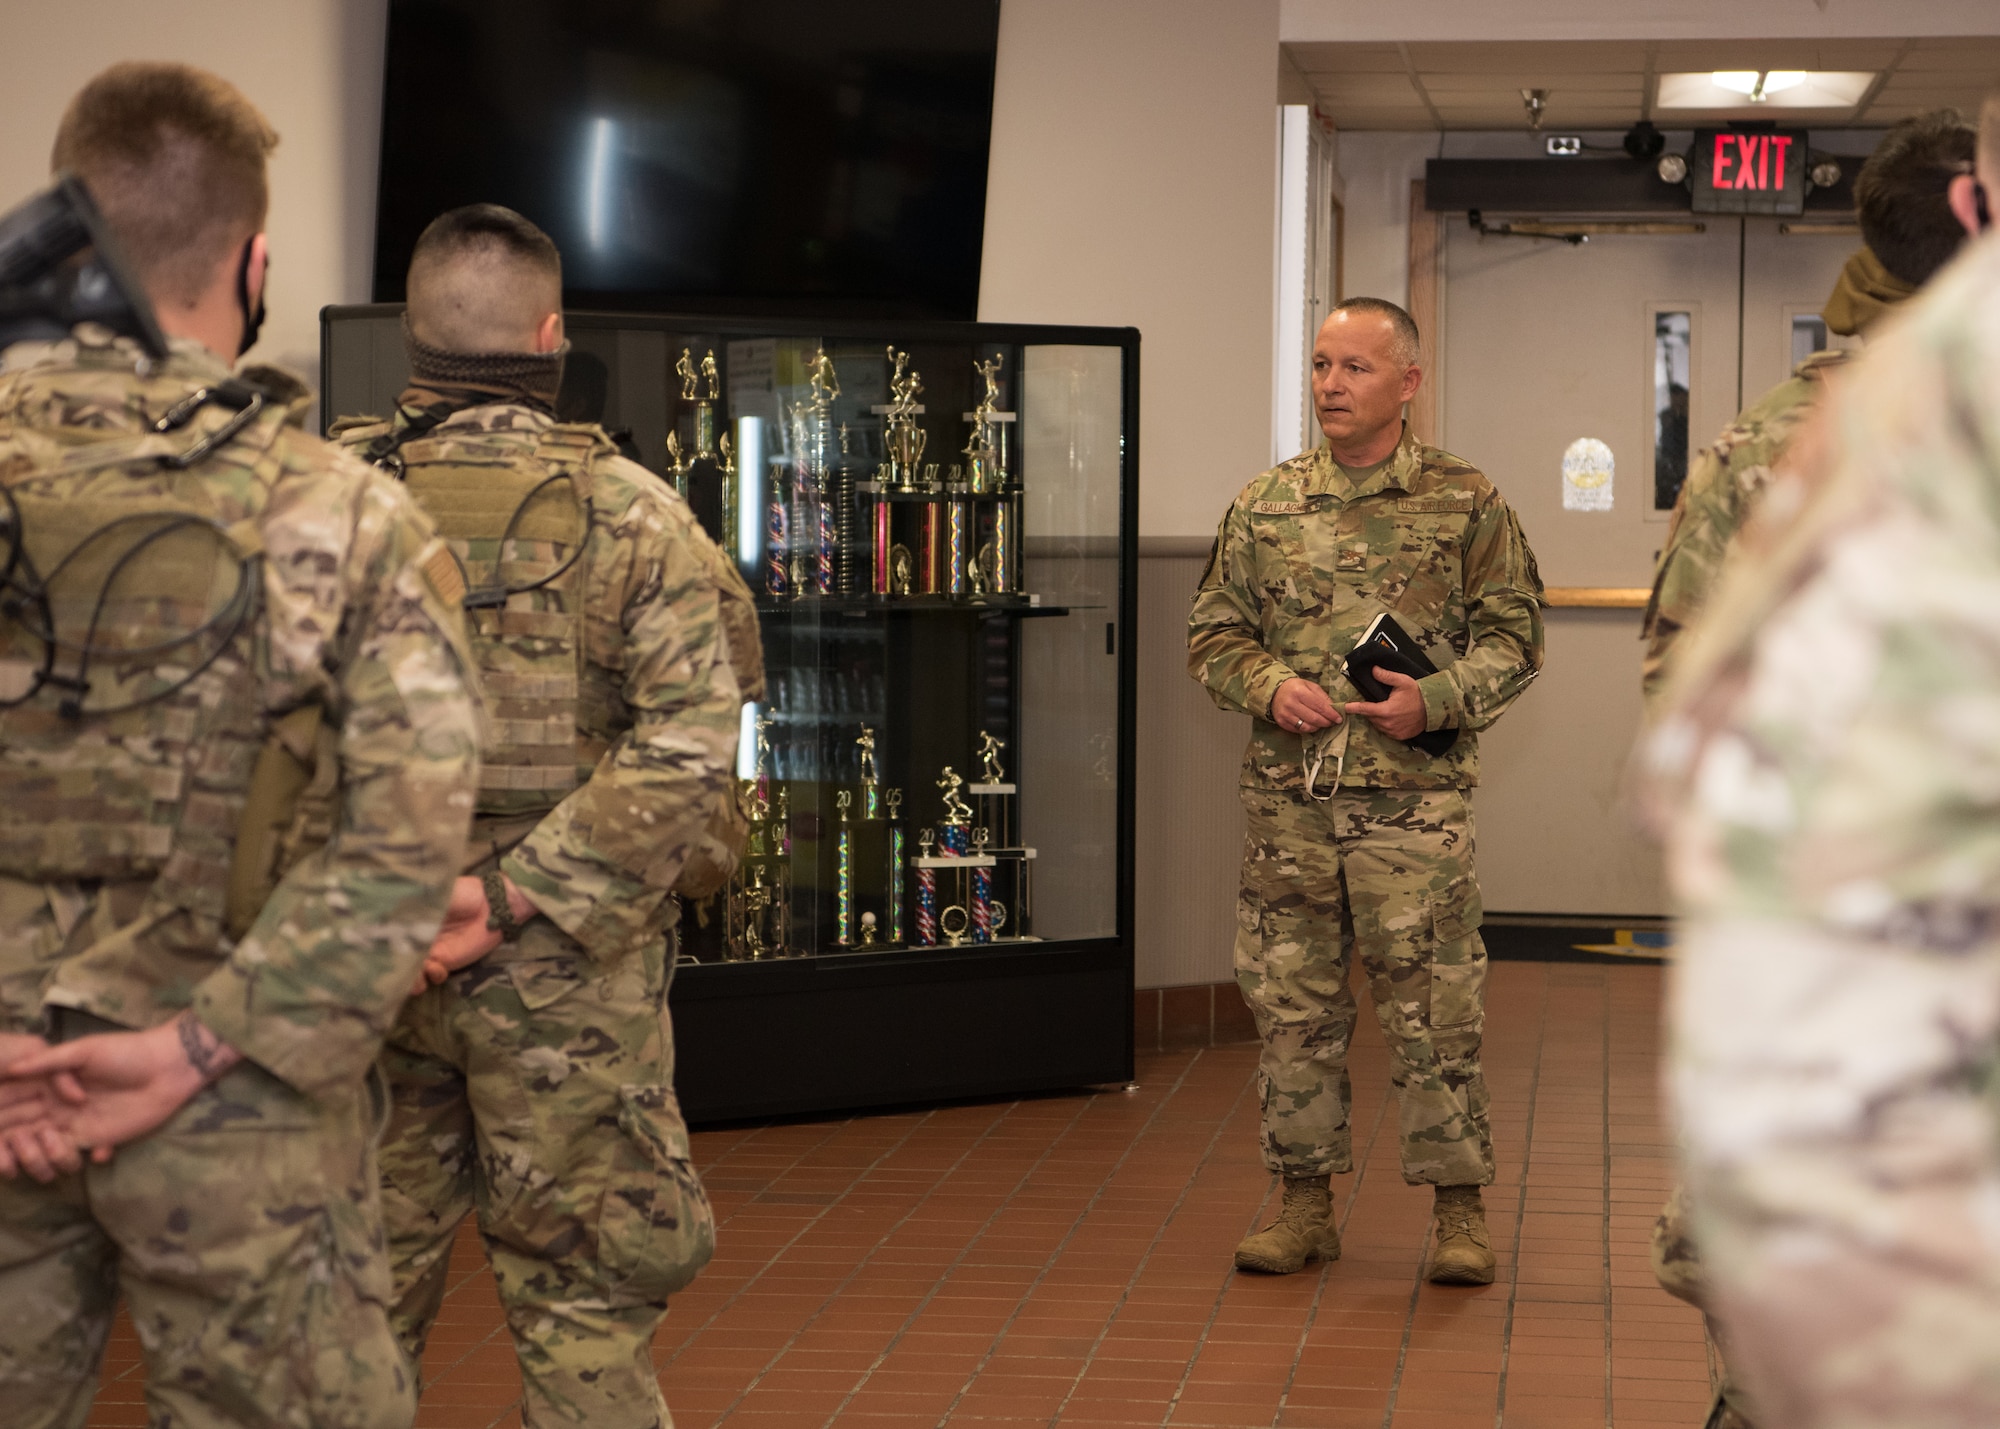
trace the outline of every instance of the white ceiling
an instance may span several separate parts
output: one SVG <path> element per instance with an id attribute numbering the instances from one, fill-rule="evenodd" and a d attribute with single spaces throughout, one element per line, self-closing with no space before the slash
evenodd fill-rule
<path id="1" fill-rule="evenodd" d="M 1946 104 L 1973 116 L 1985 94 L 2000 90 L 2000 36 L 1966 37 L 1730 40 L 1291 42 L 1282 47 L 1287 58 L 1305 77 L 1320 110 L 1339 128 L 1349 130 L 1489 130 L 1527 127 L 1521 89 L 1548 90 L 1543 131 L 1620 129 L 1643 117 L 1674 128 L 1735 118 L 1773 118 L 1825 128 L 1883 125 Z M 1654 111 L 1660 73 L 1749 69 L 1873 71 L 1879 78 L 1853 107 L 1819 110 L 1744 104 L 1728 109 Z"/>

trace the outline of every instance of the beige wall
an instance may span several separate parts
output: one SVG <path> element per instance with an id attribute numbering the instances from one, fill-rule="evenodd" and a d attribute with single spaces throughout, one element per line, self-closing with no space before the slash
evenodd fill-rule
<path id="1" fill-rule="evenodd" d="M 238 85 L 265 113 L 282 138 L 272 166 L 270 318 L 257 352 L 317 380 L 318 308 L 328 302 L 366 300 L 372 243 L 374 179 L 379 118 L 384 0 L 69 0 L 61 5 L 36 0 L 11 9 L 0 56 L 0 208 L 12 204 L 46 182 L 50 146 L 62 109 L 81 83 L 115 60 L 180 59 L 214 70 Z"/>
<path id="2" fill-rule="evenodd" d="M 1003 0 L 980 308 L 982 320 L 1131 325 L 1142 331 L 1140 472 L 1142 538 L 1139 682 L 1137 897 L 1138 985 L 1147 988 L 1227 979 L 1241 821 L 1234 792 L 1245 721 L 1220 714 L 1184 673 L 1184 612 L 1208 538 L 1233 493 L 1267 463 L 1270 436 L 1277 97 L 1281 79 L 1276 0 Z"/>
<path id="3" fill-rule="evenodd" d="M 1269 443 L 1278 0 L 1005 0 L 1002 13 L 979 315 L 984 320 L 1130 325 L 1142 330 L 1141 533 L 1150 537 L 1210 534 L 1233 492 L 1264 466 Z"/>

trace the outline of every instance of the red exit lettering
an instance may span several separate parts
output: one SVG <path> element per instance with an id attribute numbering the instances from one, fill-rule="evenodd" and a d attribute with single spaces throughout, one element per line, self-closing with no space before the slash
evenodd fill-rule
<path id="1" fill-rule="evenodd" d="M 1717 133 L 1715 141 L 1711 183 L 1715 189 L 1783 190 L 1787 154 L 1794 137 L 1788 135 L 1733 134 Z M 1732 165 L 1736 171 L 1733 179 L 1727 175 Z"/>

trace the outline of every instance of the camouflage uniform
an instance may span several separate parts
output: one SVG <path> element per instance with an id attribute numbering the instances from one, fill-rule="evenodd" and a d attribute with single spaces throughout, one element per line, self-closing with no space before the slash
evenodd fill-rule
<path id="1" fill-rule="evenodd" d="M 1993 838 L 2000 773 L 2000 436 L 1994 418 L 2000 381 L 2000 244 L 1988 238 L 1950 266 L 1858 363 L 1827 423 L 1812 498 L 1759 561 L 1733 563 L 1685 653 L 1648 752 L 1657 802 L 1675 810 L 1668 866 L 1685 925 L 1670 1008 L 1672 1068 L 1710 1288 L 1770 1424 L 1839 1426 L 1977 1424 L 2000 1419 L 2000 1259 L 1992 1229 L 2000 1182 L 1993 1090 L 2000 1059 L 2000 843 Z"/>
<path id="2" fill-rule="evenodd" d="M 1852 356 L 1845 351 L 1823 351 L 1806 358 L 1790 377 L 1743 411 L 1692 463 L 1675 505 L 1642 627 L 1647 646 L 1642 668 L 1642 689 L 1649 706 L 1666 685 L 1673 648 L 1713 590 L 1730 542 L 1761 498 L 1775 466 L 1824 393 L 1828 375 Z"/>
<path id="3" fill-rule="evenodd" d="M 1467 788 L 1478 781 L 1478 731 L 1493 723 L 1537 674 L 1542 660 L 1541 583 L 1517 519 L 1485 476 L 1457 458 L 1405 436 L 1390 460 L 1355 486 L 1323 447 L 1288 461 L 1247 484 L 1226 515 L 1189 615 L 1190 670 L 1221 707 L 1255 717 L 1240 781 L 1248 821 L 1235 957 L 1238 983 L 1260 1026 L 1264 1157 L 1269 1168 L 1297 1177 L 1352 1169 L 1346 1053 L 1357 1011 L 1347 985 L 1349 946 L 1357 948 L 1392 1056 L 1402 1107 L 1402 1167 L 1410 1183 L 1490 1185 L 1493 1165 L 1480 1063 L 1485 963 Z M 1316 680 L 1338 705 L 1363 698 L 1340 668 L 1374 616 L 1386 610 L 1425 648 L 1440 672 L 1420 682 L 1429 729 L 1459 728 L 1453 748 L 1436 757 L 1380 733 L 1358 716 L 1304 738 L 1269 722 L 1272 697 L 1294 675 Z"/>
<path id="4" fill-rule="evenodd" d="M 123 712 L 63 716 L 51 689 L 0 716 L 0 1027 L 65 1035 L 161 1025 L 187 1009 L 247 1058 L 110 1162 L 49 1183 L 0 1182 L 0 1399 L 9 1429 L 73 1429 L 86 1419 L 116 1299 L 123 1294 L 146 1354 L 149 1411 L 159 1425 L 401 1429 L 414 1416 L 415 1382 L 391 1332 L 373 1144 L 383 1105 L 369 1073 L 436 929 L 462 854 L 477 765 L 477 717 L 458 611 L 436 588 L 449 554 L 395 483 L 288 426 L 275 406 L 185 472 L 159 463 L 221 429 L 233 413 L 207 404 L 177 431 L 149 435 L 152 421 L 228 371 L 201 348 L 178 342 L 167 361 L 143 365 L 125 342 L 14 347 L 0 381 L 0 482 L 24 511 L 25 546 L 48 587 L 59 630 L 81 631 L 99 590 L 119 609 L 153 612 L 206 593 L 221 546 L 159 547 L 110 584 L 66 525 L 101 535 L 120 516 L 179 507 L 226 529 L 233 568 L 260 597 L 246 623 L 181 690 Z M 238 938 L 225 931 L 227 887 L 253 769 L 280 715 L 315 702 L 325 706 L 341 787 L 337 836 L 291 870 Z M 196 664 L 181 651 L 121 671 L 115 658 L 91 667 L 90 690 L 101 702 Z M 0 627 L 0 667 L 17 676 L 34 617 L 16 604 Z M 74 589 L 56 567 L 70 550 L 91 579 Z"/>
<path id="5" fill-rule="evenodd" d="M 673 1044 L 666 999 L 674 958 L 672 886 L 730 778 L 742 700 L 719 626 L 718 563 L 686 504 L 646 470 L 614 454 L 597 429 L 560 428 L 541 409 L 488 399 L 459 409 L 399 452 L 420 503 L 450 498 L 425 472 L 544 461 L 566 439 L 589 452 L 589 531 L 579 563 L 556 583 L 469 618 L 476 658 L 487 671 L 536 660 L 538 642 L 581 624 L 580 682 L 563 691 L 494 688 L 497 747 L 474 828 L 475 873 L 498 865 L 545 914 L 492 953 L 411 1002 L 384 1058 L 395 1104 L 382 1155 L 400 1334 L 417 1358 L 442 1303 L 455 1228 L 476 1211 L 522 1368 L 526 1425 L 652 1426 L 670 1424 L 649 1354 L 669 1293 L 691 1280 L 712 1251 L 712 1223 L 673 1090 Z M 490 563 L 497 531 L 482 543 L 437 514 L 476 582 Z M 530 777 L 539 745 L 550 744 L 585 782 Z M 343 423 L 341 440 L 363 445 L 385 428 Z M 407 427 L 421 397 L 410 393 L 393 422 Z"/>
<path id="6" fill-rule="evenodd" d="M 1853 355 L 1845 351 L 1823 351 L 1806 358 L 1790 377 L 1743 411 L 1692 463 L 1676 502 L 1641 630 L 1647 646 L 1642 665 L 1642 693 L 1651 708 L 1667 685 L 1677 646 L 1713 592 L 1736 535 L 1759 504 L 1781 459 L 1825 395 L 1828 377 Z M 1690 1200 L 1684 1187 L 1676 1187 L 1655 1223 L 1650 1256 L 1658 1283 L 1671 1294 L 1704 1310 L 1709 1335 L 1724 1363 L 1719 1395 L 1740 1423 L 1755 1422 L 1746 1391 L 1727 1371 L 1726 1331 L 1708 1311 Z"/>

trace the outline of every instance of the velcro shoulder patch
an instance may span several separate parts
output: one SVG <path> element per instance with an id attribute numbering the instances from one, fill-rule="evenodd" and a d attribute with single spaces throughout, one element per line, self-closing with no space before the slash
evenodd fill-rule
<path id="1" fill-rule="evenodd" d="M 1472 492 L 1458 491 L 1407 497 L 1398 501 L 1398 511 L 1422 514 L 1431 513 L 1468 513 L 1473 509 L 1474 499 Z"/>
<path id="2" fill-rule="evenodd" d="M 1253 503 L 1251 509 L 1254 514 L 1269 514 L 1284 515 L 1309 513 L 1313 508 L 1313 503 L 1306 501 L 1279 501 L 1261 500 Z"/>
<path id="3" fill-rule="evenodd" d="M 434 590 L 449 607 L 455 608 L 461 605 L 467 592 L 464 576 L 456 559 L 442 542 L 434 543 L 429 555 L 422 561 L 422 568 Z"/>

